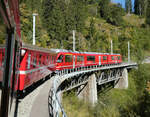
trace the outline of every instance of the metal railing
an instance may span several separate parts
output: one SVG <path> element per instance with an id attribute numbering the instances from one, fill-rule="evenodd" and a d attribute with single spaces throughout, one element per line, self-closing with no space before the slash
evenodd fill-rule
<path id="1" fill-rule="evenodd" d="M 55 89 L 51 89 L 49 93 L 48 102 L 49 113 L 50 117 L 60 117 L 60 111 L 62 113 L 62 117 L 67 117 L 67 116 L 61 104 L 57 95 L 55 91 Z"/>
<path id="2" fill-rule="evenodd" d="M 53 81 L 52 85 L 53 85 L 50 90 L 48 99 L 48 103 L 49 113 L 50 117 L 58 117 L 62 116 L 63 117 L 67 117 L 67 116 L 64 110 L 62 104 L 61 106 L 61 102 L 59 98 L 58 92 L 58 88 L 60 88 L 61 83 L 68 79 L 71 79 L 75 77 L 80 77 L 80 75 L 94 72 L 102 70 L 105 70 L 125 68 L 125 67 L 128 68 L 137 66 L 137 64 L 135 63 L 121 63 L 123 64 L 110 65 L 106 65 L 102 66 L 98 65 L 83 67 L 76 68 L 72 69 L 67 69 L 60 71 L 59 70 L 55 76 L 54 76 L 52 81 Z M 116 75 L 112 75 L 112 73 L 109 73 L 109 78 L 107 79 L 103 79 L 104 75 L 101 74 L 101 75 L 97 80 L 98 85 L 105 84 L 103 83 L 109 82 L 115 80 L 119 80 L 117 79 L 121 78 L 121 74 L 120 76 L 121 71 L 116 71 Z M 80 83 L 76 85 L 72 82 L 71 86 L 63 90 L 66 91 L 72 89 L 81 84 L 88 82 L 88 79 L 82 80 L 82 82 L 80 82 L 80 78 L 79 78 L 77 83 Z"/>

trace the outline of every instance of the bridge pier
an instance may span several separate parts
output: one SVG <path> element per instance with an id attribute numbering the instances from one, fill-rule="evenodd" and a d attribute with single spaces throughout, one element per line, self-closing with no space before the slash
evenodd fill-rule
<path id="1" fill-rule="evenodd" d="M 84 101 L 89 102 L 94 106 L 96 102 L 97 103 L 98 98 L 97 97 L 97 85 L 96 78 L 95 74 L 91 74 L 89 77 L 88 83 L 85 85 L 80 86 L 80 89 L 79 87 L 80 91 L 78 93 L 78 95 L 79 99 L 83 99 Z"/>
<path id="2" fill-rule="evenodd" d="M 120 78 L 118 82 L 115 86 L 114 88 L 125 89 L 129 88 L 128 87 L 128 73 L 127 68 L 124 68 L 122 74 L 122 78 Z"/>

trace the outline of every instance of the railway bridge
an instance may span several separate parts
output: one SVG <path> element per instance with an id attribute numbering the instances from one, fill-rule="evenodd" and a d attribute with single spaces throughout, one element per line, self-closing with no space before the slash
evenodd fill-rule
<path id="1" fill-rule="evenodd" d="M 128 88 L 128 74 L 129 70 L 133 68 L 137 68 L 137 63 L 129 62 L 128 63 L 124 63 L 115 65 L 107 65 L 103 66 L 95 65 L 97 66 L 84 67 L 73 69 L 64 70 L 59 72 L 54 76 L 51 79 L 51 85 L 48 98 L 48 108 L 50 116 L 55 117 L 59 117 L 59 113 L 62 112 L 63 117 L 67 117 L 67 116 L 61 104 L 62 98 L 61 100 L 62 94 L 62 93 L 73 89 L 76 90 L 76 93 L 79 98 L 89 102 L 93 105 L 97 102 L 98 98 L 97 91 L 98 93 L 98 87 L 104 84 L 109 83 L 111 82 L 115 89 L 116 88 L 124 89 Z"/>

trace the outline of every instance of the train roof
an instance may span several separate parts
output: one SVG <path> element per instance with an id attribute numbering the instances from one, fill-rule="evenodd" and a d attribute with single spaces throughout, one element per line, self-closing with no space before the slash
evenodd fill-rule
<path id="1" fill-rule="evenodd" d="M 22 48 L 29 49 L 34 51 L 38 51 L 42 52 L 51 53 L 55 54 L 57 52 L 55 52 L 50 49 L 45 48 L 36 46 L 34 45 L 27 44 L 23 43 L 22 46 Z"/>
<path id="2" fill-rule="evenodd" d="M 64 52 L 78 53 L 83 54 L 100 54 L 109 55 L 111 54 L 109 53 L 105 53 L 91 52 L 82 52 L 69 50 L 63 49 L 51 49 L 51 51 L 53 51 L 57 53 Z M 121 55 L 119 54 L 114 53 L 112 54 L 110 55 Z"/>
<path id="3" fill-rule="evenodd" d="M 91 52 L 85 52 L 75 51 L 63 49 L 50 49 L 39 47 L 37 46 L 24 43 L 22 43 L 22 48 L 24 48 L 36 51 L 44 52 L 48 53 L 57 54 L 61 52 L 69 52 L 73 53 L 86 54 L 100 54 L 109 55 L 111 54 L 109 53 L 105 53 Z M 0 45 L 0 48 L 4 48 L 6 46 L 4 45 Z M 112 54 L 110 55 L 121 55 L 119 54 L 114 53 Z"/>

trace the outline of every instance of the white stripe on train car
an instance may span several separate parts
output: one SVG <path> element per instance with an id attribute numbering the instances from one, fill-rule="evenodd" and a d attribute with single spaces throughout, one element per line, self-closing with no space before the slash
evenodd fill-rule
<path id="1" fill-rule="evenodd" d="M 22 75 L 23 75 L 37 71 L 48 67 L 53 67 L 55 65 L 53 64 L 51 65 L 45 66 L 38 68 L 30 70 L 24 70 L 18 71 L 15 73 Z M 57 68 L 69 67 L 73 67 L 73 65 L 68 65 L 66 66 L 61 66 L 57 67 L 56 65 L 56 69 Z M 97 62 L 93 63 L 87 63 L 87 65 L 90 64 L 97 64 Z M 111 64 L 111 62 L 101 62 L 105 64 L 106 63 Z M 79 65 L 75 65 L 75 67 L 80 66 L 82 67 L 83 64 Z M 49 69 L 49 71 L 50 71 L 50 70 Z"/>
<path id="2" fill-rule="evenodd" d="M 50 67 L 53 67 L 55 65 L 47 65 L 49 66 L 44 66 L 42 67 L 30 70 L 22 70 L 15 72 L 18 74 L 23 75 L 37 71 L 43 69 Z"/>

